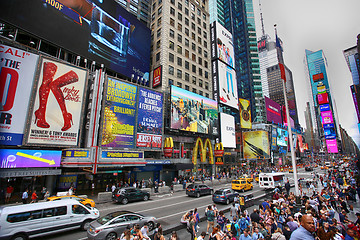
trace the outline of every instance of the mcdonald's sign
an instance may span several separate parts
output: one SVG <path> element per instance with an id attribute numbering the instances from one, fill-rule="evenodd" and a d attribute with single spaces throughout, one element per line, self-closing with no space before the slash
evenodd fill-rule
<path id="1" fill-rule="evenodd" d="M 214 153 L 215 157 L 222 157 L 224 153 L 224 150 L 223 145 L 220 141 L 220 143 L 216 143 L 214 149 Z"/>
<path id="2" fill-rule="evenodd" d="M 153 70 L 153 88 L 160 86 L 162 82 L 162 66 L 159 66 L 159 67 Z"/>
<path id="3" fill-rule="evenodd" d="M 197 164 L 197 160 L 198 150 L 200 153 L 200 161 L 202 162 L 206 162 L 206 157 L 207 153 L 209 153 L 209 164 L 213 164 L 214 162 L 214 160 L 212 148 L 211 144 L 210 139 L 206 139 L 205 142 L 205 146 L 202 141 L 201 138 L 197 138 L 193 151 L 193 154 L 192 161 L 195 166 Z M 200 147 L 200 151 L 199 149 Z M 207 150 L 208 148 L 208 151 Z"/>
<path id="4" fill-rule="evenodd" d="M 173 139 L 170 137 L 166 138 L 165 137 L 164 144 L 164 156 L 167 157 L 172 157 L 173 147 Z"/>

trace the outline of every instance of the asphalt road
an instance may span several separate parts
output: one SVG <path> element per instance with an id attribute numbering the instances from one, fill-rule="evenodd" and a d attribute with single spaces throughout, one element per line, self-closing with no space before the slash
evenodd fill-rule
<path id="1" fill-rule="evenodd" d="M 111 203 L 97 204 L 95 208 L 98 208 L 101 216 L 103 216 L 114 211 L 125 210 L 137 212 L 142 214 L 156 217 L 163 227 L 163 229 L 169 229 L 179 224 L 181 216 L 186 212 L 197 207 L 200 217 L 204 216 L 205 209 L 208 205 L 213 203 L 210 195 L 196 198 L 186 196 L 185 192 L 181 191 L 173 194 L 156 195 L 152 196 L 150 200 L 145 202 L 138 202 L 130 203 L 126 205 Z M 40 238 L 46 240 L 82 240 L 87 239 L 87 235 L 86 231 L 75 230 Z M 253 181 L 254 189 L 245 193 L 252 193 L 254 197 L 264 194 L 264 190 L 260 189 L 257 183 Z M 305 172 L 304 169 L 300 169 L 298 177 L 311 178 L 311 172 Z M 214 186 L 214 190 L 223 187 L 231 188 L 231 183 Z M 230 207 L 226 205 L 217 205 L 218 209 L 220 210 Z M 285 173 L 292 183 L 293 173 Z M 318 172 L 323 172 L 319 168 Z"/>

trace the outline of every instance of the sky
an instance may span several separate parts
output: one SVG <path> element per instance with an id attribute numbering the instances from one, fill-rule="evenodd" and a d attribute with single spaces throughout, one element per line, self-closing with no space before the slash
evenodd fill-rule
<path id="1" fill-rule="evenodd" d="M 352 78 L 342 51 L 356 45 L 357 35 L 360 34 L 360 0 L 355 0 L 253 0 L 256 23 L 257 35 L 258 39 L 262 35 L 259 6 L 259 1 L 261 2 L 261 8 L 263 15 L 265 31 L 273 40 L 275 39 L 274 24 L 276 24 L 278 35 L 283 41 L 284 55 L 284 61 L 286 66 L 292 71 L 293 75 L 300 125 L 306 128 L 304 113 L 307 102 L 309 98 L 304 67 L 305 49 L 313 51 L 323 50 L 328 64 L 328 76 L 330 84 L 332 98 L 335 100 L 340 124 L 360 147 L 360 135 L 358 130 L 356 113 L 351 94 L 350 85 L 352 85 Z"/>

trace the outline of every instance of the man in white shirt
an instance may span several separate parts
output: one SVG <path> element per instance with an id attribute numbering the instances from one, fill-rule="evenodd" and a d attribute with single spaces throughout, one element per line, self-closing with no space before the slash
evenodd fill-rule
<path id="1" fill-rule="evenodd" d="M 140 230 L 144 238 L 145 239 L 150 240 L 150 237 L 148 236 L 149 230 L 146 222 L 144 225 Z"/>

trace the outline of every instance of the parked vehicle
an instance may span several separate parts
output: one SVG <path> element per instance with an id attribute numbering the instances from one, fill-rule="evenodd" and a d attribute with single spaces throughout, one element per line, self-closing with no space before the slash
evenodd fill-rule
<path id="1" fill-rule="evenodd" d="M 284 186 L 285 182 L 285 177 L 284 173 L 260 173 L 259 178 L 259 184 L 260 188 L 269 189 L 273 189 L 278 186 Z"/>
<path id="2" fill-rule="evenodd" d="M 232 183 L 232 189 L 236 191 L 240 191 L 243 192 L 248 190 L 252 190 L 253 189 L 253 185 L 249 180 L 244 178 L 239 178 L 241 179 L 233 180 Z"/>
<path id="3" fill-rule="evenodd" d="M 305 166 L 305 171 L 313 171 L 313 168 L 309 166 L 307 166 L 306 168 Z"/>
<path id="4" fill-rule="evenodd" d="M 146 201 L 150 199 L 150 193 L 147 191 L 142 190 L 134 188 L 135 187 L 128 187 L 126 188 L 118 188 L 113 192 L 112 197 L 113 201 L 123 203 L 121 204 L 126 204 L 129 202 L 135 201 L 139 201 L 141 200 Z"/>
<path id="5" fill-rule="evenodd" d="M 93 207 L 88 208 L 74 199 L 67 199 L 60 201 L 50 201 L 31 204 L 27 204 L 10 206 L 6 206 L 0 207 L 0 220 L 1 224 L 0 231 L 0 239 L 8 239 L 25 240 L 29 238 L 41 237 L 47 235 L 80 228 L 86 231 L 91 222 L 99 217 L 99 211 Z"/>
<path id="6" fill-rule="evenodd" d="M 47 201 L 55 201 L 69 199 L 73 199 L 78 201 L 84 205 L 88 207 L 95 207 L 95 201 L 84 196 L 68 195 L 64 195 L 66 196 L 55 196 L 49 197 L 48 196 Z"/>
<path id="7" fill-rule="evenodd" d="M 146 222 L 150 232 L 154 229 L 157 222 L 156 218 L 151 216 L 146 216 L 136 213 L 128 211 L 119 211 L 111 213 L 99 218 L 91 223 L 88 229 L 87 234 L 89 240 L 114 240 L 118 238 L 121 234 L 128 226 L 132 226 L 138 223 L 142 227 Z"/>
<path id="8" fill-rule="evenodd" d="M 239 196 L 239 193 L 236 192 L 231 189 L 222 188 L 215 191 L 212 197 L 213 202 L 216 203 L 220 203 L 229 204 L 230 202 L 234 202 L 235 197 Z"/>
<path id="9" fill-rule="evenodd" d="M 214 189 L 204 184 L 189 184 L 186 189 L 186 193 L 188 196 L 199 197 L 203 195 L 212 195 L 214 191 L 212 190 Z"/>

